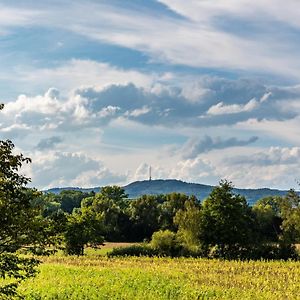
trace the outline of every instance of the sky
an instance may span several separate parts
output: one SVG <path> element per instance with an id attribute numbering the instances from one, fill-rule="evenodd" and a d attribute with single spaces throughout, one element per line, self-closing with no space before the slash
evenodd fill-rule
<path id="1" fill-rule="evenodd" d="M 177 179 L 191 182 L 215 185 L 222 179 L 230 180 L 238 188 L 259 188 L 266 187 L 284 189 L 299 188 L 300 172 L 300 0 L 216 0 L 111 0 L 107 1 L 57 0 L 34 1 L 30 0 L 0 0 L 0 102 L 6 105 L 0 113 L 0 139 L 10 139 L 16 144 L 16 151 L 32 158 L 32 163 L 21 170 L 32 179 L 31 185 L 40 189 L 69 186 L 91 187 L 115 184 L 124 185 L 136 180 L 148 180 L 150 165 L 153 179 Z"/>

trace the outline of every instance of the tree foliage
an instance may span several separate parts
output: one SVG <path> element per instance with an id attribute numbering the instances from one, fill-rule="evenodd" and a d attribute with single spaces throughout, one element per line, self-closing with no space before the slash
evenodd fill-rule
<path id="1" fill-rule="evenodd" d="M 203 203 L 200 221 L 200 238 L 204 244 L 212 246 L 218 246 L 222 248 L 226 246 L 247 245 L 250 241 L 252 237 L 252 230 L 254 223 L 254 218 L 248 205 L 245 198 L 232 192 L 233 187 L 230 181 L 221 181 L 219 186 L 215 187 L 207 199 Z"/>
<path id="2" fill-rule="evenodd" d="M 7 140 L 0 140 L 0 278 L 10 278 L 10 284 L 0 286 L 0 298 L 4 300 L 6 296 L 9 300 L 18 295 L 17 290 L 18 284 L 23 280 L 34 275 L 36 271 L 37 260 L 32 258 L 26 258 L 18 256 L 17 251 L 21 249 L 26 249 L 35 252 L 45 253 L 45 247 L 55 241 L 53 229 L 54 223 L 51 223 L 42 216 L 42 207 L 37 199 L 42 195 L 37 190 L 28 188 L 27 185 L 31 180 L 27 177 L 20 174 L 20 170 L 23 165 L 31 162 L 31 160 L 22 154 L 15 154 L 13 141 Z M 0 105 L 1 110 L 4 105 Z"/>

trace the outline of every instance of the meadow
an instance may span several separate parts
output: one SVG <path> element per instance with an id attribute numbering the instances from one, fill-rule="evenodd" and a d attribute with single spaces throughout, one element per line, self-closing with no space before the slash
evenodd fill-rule
<path id="1" fill-rule="evenodd" d="M 286 262 L 282 261 L 229 261 L 187 258 L 150 258 L 144 257 L 108 258 L 102 254 L 109 250 L 104 248 L 99 252 L 90 250 L 84 257 L 75 257 L 59 255 L 41 258 L 43 262 L 39 268 L 39 273 L 35 278 L 28 280 L 21 285 L 20 290 L 26 295 L 25 299 L 109 299 L 233 299 L 277 299 L 300 299 L 300 263 L 290 261 Z"/>

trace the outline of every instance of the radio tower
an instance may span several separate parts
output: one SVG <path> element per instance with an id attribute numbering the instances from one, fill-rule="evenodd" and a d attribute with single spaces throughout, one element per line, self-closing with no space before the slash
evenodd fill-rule
<path id="1" fill-rule="evenodd" d="M 152 179 L 151 172 L 151 165 L 149 168 L 149 181 L 153 180 Z"/>

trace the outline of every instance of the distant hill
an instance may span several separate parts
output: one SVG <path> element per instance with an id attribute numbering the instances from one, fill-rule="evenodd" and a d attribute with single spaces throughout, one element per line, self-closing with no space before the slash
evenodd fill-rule
<path id="1" fill-rule="evenodd" d="M 201 184 L 192 183 L 188 183 L 178 180 L 168 179 L 170 180 L 153 180 L 137 181 L 129 184 L 123 187 L 130 198 L 136 198 L 142 195 L 146 194 L 153 195 L 166 194 L 174 192 L 183 193 L 187 195 L 194 195 L 200 200 L 205 199 L 209 194 L 213 188 L 213 186 Z M 283 196 L 288 192 L 285 190 L 281 190 L 265 188 L 257 189 L 241 189 L 235 188 L 234 191 L 236 193 L 245 196 L 249 204 L 253 205 L 258 199 L 269 196 Z M 92 192 L 90 191 L 99 192 L 101 189 L 101 187 L 88 188 L 68 187 L 63 188 L 55 188 L 47 190 L 46 192 L 59 193 L 64 190 L 76 190 L 86 192 Z"/>

